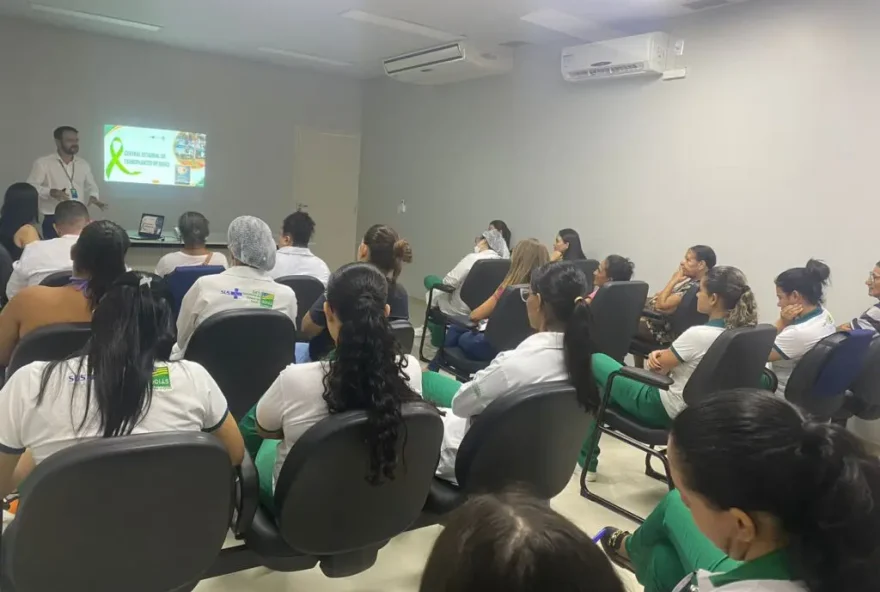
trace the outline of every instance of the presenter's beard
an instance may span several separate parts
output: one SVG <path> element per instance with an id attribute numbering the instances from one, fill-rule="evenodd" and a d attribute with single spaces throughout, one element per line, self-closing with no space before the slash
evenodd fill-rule
<path id="1" fill-rule="evenodd" d="M 67 153 L 71 155 L 75 155 L 77 154 L 79 150 L 79 146 L 78 145 L 75 145 L 71 146 L 67 149 Z"/>

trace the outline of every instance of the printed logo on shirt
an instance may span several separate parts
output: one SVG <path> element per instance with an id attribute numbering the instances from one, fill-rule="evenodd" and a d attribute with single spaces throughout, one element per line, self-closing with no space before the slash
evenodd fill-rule
<path id="1" fill-rule="evenodd" d="M 169 369 L 166 367 L 159 367 L 154 370 L 152 377 L 152 384 L 153 388 L 170 389 L 171 385 Z"/>
<path id="2" fill-rule="evenodd" d="M 273 308 L 275 295 L 272 293 L 255 290 L 243 292 L 240 289 L 236 288 L 232 290 L 220 290 L 221 294 L 233 297 L 234 300 L 238 300 L 243 299 L 262 308 Z"/>
<path id="3" fill-rule="evenodd" d="M 84 374 L 69 374 L 68 377 L 68 383 L 78 383 L 87 381 L 90 377 Z"/>
<path id="4" fill-rule="evenodd" d="M 260 297 L 259 306 L 262 308 L 269 308 L 269 309 L 273 308 L 274 300 L 274 294 L 265 292 L 261 292 Z"/>

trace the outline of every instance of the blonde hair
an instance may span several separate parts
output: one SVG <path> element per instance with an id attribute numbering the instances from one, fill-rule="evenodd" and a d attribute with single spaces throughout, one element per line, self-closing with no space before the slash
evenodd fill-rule
<path id="1" fill-rule="evenodd" d="M 511 255 L 511 265 L 508 273 L 499 287 L 504 288 L 513 285 L 529 283 L 533 271 L 549 262 L 549 251 L 538 239 L 530 238 L 522 240 L 516 244 Z"/>
<path id="2" fill-rule="evenodd" d="M 758 321 L 758 312 L 756 299 L 747 282 L 746 276 L 737 268 L 730 266 L 720 266 L 710 269 L 704 280 L 707 293 L 718 295 L 729 311 L 725 323 L 727 329 L 755 326 Z"/>

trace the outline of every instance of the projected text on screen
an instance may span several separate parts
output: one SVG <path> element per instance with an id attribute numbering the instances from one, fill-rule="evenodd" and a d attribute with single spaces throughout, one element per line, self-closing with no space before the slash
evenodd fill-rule
<path id="1" fill-rule="evenodd" d="M 204 187 L 206 177 L 206 135 L 199 133 L 116 125 L 104 125 L 104 180 L 110 182 L 140 183 L 189 187 Z"/>

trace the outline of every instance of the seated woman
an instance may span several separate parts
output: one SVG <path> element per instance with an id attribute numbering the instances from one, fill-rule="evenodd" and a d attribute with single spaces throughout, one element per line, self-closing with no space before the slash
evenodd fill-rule
<path id="1" fill-rule="evenodd" d="M 32 286 L 20 290 L 0 312 L 0 365 L 8 365 L 14 348 L 23 336 L 40 327 L 56 323 L 89 322 L 95 307 L 114 280 L 125 272 L 125 255 L 131 243 L 124 229 L 109 220 L 91 222 L 83 230 L 71 250 L 73 273 L 71 284 L 62 287 Z"/>
<path id="2" fill-rule="evenodd" d="M 272 508 L 274 484 L 288 454 L 299 438 L 313 425 L 332 414 L 352 410 L 363 410 L 371 413 L 370 432 L 367 436 L 374 471 L 370 478 L 377 483 L 393 477 L 399 465 L 395 444 L 401 436 L 401 404 L 420 401 L 421 378 L 418 360 L 402 353 L 389 325 L 388 280 L 373 264 L 351 263 L 333 273 L 328 283 L 326 299 L 323 305 L 327 328 L 336 345 L 335 356 L 325 361 L 291 365 L 282 372 L 255 407 L 239 424 L 249 451 L 254 457 L 259 476 L 262 499 L 267 508 Z"/>
<path id="3" fill-rule="evenodd" d="M 423 379 L 425 397 L 443 407 L 451 407 L 444 418 L 444 439 L 437 476 L 452 481 L 455 476 L 455 461 L 458 449 L 474 417 L 480 414 L 492 401 L 535 383 L 568 380 L 576 388 L 578 400 L 587 412 L 594 413 L 599 407 L 598 389 L 592 377 L 591 360 L 594 351 L 590 336 L 591 314 L 585 300 L 588 284 L 583 272 L 571 262 L 546 264 L 533 272 L 526 302 L 530 326 L 538 332 L 524 340 L 516 349 L 500 353 L 488 367 L 476 373 L 471 381 L 462 385 L 453 379 L 433 372 L 425 372 Z"/>
<path id="4" fill-rule="evenodd" d="M 54 453 L 85 440 L 137 434 L 180 431 L 213 432 L 225 446 L 234 465 L 241 462 L 244 449 L 242 439 L 234 420 L 228 413 L 226 399 L 208 372 L 194 361 L 168 362 L 174 339 L 173 315 L 167 302 L 145 274 L 129 272 L 122 275 L 104 292 L 91 320 L 91 336 L 82 353 L 66 360 L 50 362 L 34 362 L 18 370 L 0 391 L 0 496 L 8 494 L 38 464 Z"/>
<path id="5" fill-rule="evenodd" d="M 0 243 L 9 253 L 13 262 L 19 260 L 25 246 L 32 242 L 40 240 L 40 236 L 37 228 L 38 204 L 38 193 L 35 187 L 29 183 L 21 182 L 12 185 L 6 190 L 3 203 L 0 209 Z"/>
<path id="6" fill-rule="evenodd" d="M 484 495 L 473 497 L 451 516 L 435 543 L 422 576 L 419 592 L 624 592 L 625 588 L 609 561 L 584 532 L 564 517 L 557 513 L 544 501 L 519 493 L 505 493 L 498 496 Z"/>
<path id="7" fill-rule="evenodd" d="M 880 262 L 878 262 L 870 273 L 866 282 L 865 282 L 868 287 L 868 295 L 879 300 L 859 317 L 853 319 L 848 323 L 841 325 L 839 329 L 845 331 L 856 329 L 869 330 L 880 334 Z"/>
<path id="8" fill-rule="evenodd" d="M 727 329 L 755 326 L 758 320 L 756 300 L 743 273 L 735 267 L 719 266 L 711 269 L 701 282 L 697 298 L 698 310 L 710 318 L 706 324 L 688 328 L 668 349 L 656 350 L 648 357 L 648 366 L 653 371 L 670 376 L 674 381 L 667 391 L 624 377 L 614 379 L 610 398 L 611 405 L 651 427 L 667 429 L 673 418 L 685 408 L 683 394 L 686 384 L 713 343 Z M 595 354 L 593 358 L 593 374 L 599 388 L 604 388 L 610 375 L 621 368 L 621 363 L 603 354 Z M 598 464 L 598 447 L 593 457 L 589 461 L 587 480 L 595 481 Z M 584 465 L 593 433 L 592 428 L 584 443 L 578 464 Z"/>
<path id="9" fill-rule="evenodd" d="M 503 220 L 498 219 L 490 222 L 487 230 L 495 230 L 501 233 L 507 247 L 509 252 L 511 248 L 512 235 L 511 231 L 507 225 Z"/>
<path id="10" fill-rule="evenodd" d="M 821 306 L 824 296 L 824 287 L 828 285 L 830 277 L 830 268 L 821 261 L 810 259 L 804 267 L 788 269 L 775 279 L 778 306 L 781 310 L 779 319 L 775 323 L 778 334 L 769 358 L 772 369 L 778 380 L 777 392 L 783 395 L 791 374 L 798 361 L 822 339 L 834 333 L 836 329 L 832 315 Z"/>
<path id="11" fill-rule="evenodd" d="M 579 235 L 574 229 L 567 228 L 559 231 L 555 239 L 554 246 L 554 250 L 551 256 L 551 261 L 557 261 L 564 260 L 568 261 L 577 260 L 583 260 L 587 259 L 582 247 Z"/>
<path id="12" fill-rule="evenodd" d="M 599 268 L 595 271 L 593 281 L 594 289 L 588 297 L 588 303 L 591 303 L 601 286 L 610 281 L 631 281 L 634 271 L 634 263 L 629 259 L 619 255 L 610 255 L 600 262 Z"/>
<path id="13" fill-rule="evenodd" d="M 759 390 L 743 389 L 715 394 L 684 410 L 672 423 L 668 452 L 675 488 L 632 535 L 610 527 L 603 530 L 602 543 L 613 562 L 633 571 L 646 592 L 669 592 L 673 590 L 763 592 L 822 592 L 871 589 L 880 578 L 880 503 L 880 460 L 864 451 L 862 444 L 841 426 L 807 421 L 792 404 Z"/>
<path id="14" fill-rule="evenodd" d="M 387 302 L 390 308 L 389 316 L 390 320 L 409 319 L 408 296 L 407 291 L 398 281 L 404 263 L 412 263 L 413 256 L 411 247 L 406 239 L 401 239 L 396 231 L 387 225 L 378 224 L 367 229 L 357 253 L 357 261 L 371 263 L 381 271 L 388 281 Z M 328 330 L 324 304 L 326 300 L 326 294 L 319 297 L 302 320 L 302 332 L 310 338 L 308 356 L 312 361 L 322 360 L 333 348 L 333 340 Z M 298 361 L 303 361 L 298 354 Z"/>
<path id="15" fill-rule="evenodd" d="M 506 288 L 516 285 L 529 283 L 533 271 L 549 262 L 549 254 L 546 247 L 536 239 L 526 239 L 517 244 L 512 254 L 510 270 L 496 291 L 481 305 L 469 314 L 471 322 L 477 323 L 488 319 L 494 311 L 497 303 Z M 486 340 L 482 330 L 472 331 L 454 326 L 448 326 L 446 334 L 445 347 L 459 347 L 468 358 L 475 360 L 490 361 L 499 353 Z M 433 371 L 439 367 L 431 367 Z"/>
<path id="16" fill-rule="evenodd" d="M 198 278 L 182 300 L 177 322 L 177 343 L 172 354 L 172 359 L 182 359 L 189 342 L 197 327 L 209 317 L 221 311 L 246 308 L 279 310 L 295 322 L 297 315 L 297 297 L 290 287 L 276 283 L 268 272 L 275 266 L 276 246 L 271 230 L 265 222 L 253 216 L 242 216 L 233 220 L 228 229 L 228 248 L 232 256 L 232 267 L 221 273 Z"/>
<path id="17" fill-rule="evenodd" d="M 183 247 L 180 251 L 166 254 L 158 262 L 155 271 L 156 276 L 164 277 L 179 267 L 196 266 L 217 266 L 228 267 L 227 260 L 222 253 L 209 251 L 206 247 L 207 238 L 210 233 L 209 222 L 201 213 L 189 211 L 181 215 L 178 222 L 178 228 Z"/>
<path id="18" fill-rule="evenodd" d="M 660 320 L 650 317 L 642 317 L 637 334 L 640 339 L 661 347 L 667 346 L 674 341 L 677 336 L 673 332 L 668 316 L 675 312 L 683 297 L 693 286 L 698 285 L 708 272 L 715 267 L 717 259 L 714 251 L 711 247 L 703 245 L 695 245 L 687 250 L 683 259 L 665 287 L 649 299 L 646 305 L 646 310 L 664 315 Z M 638 367 L 644 367 L 644 358 L 636 355 L 635 362 Z"/>

